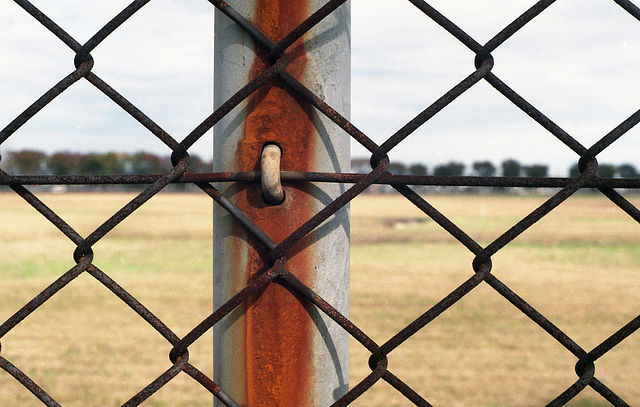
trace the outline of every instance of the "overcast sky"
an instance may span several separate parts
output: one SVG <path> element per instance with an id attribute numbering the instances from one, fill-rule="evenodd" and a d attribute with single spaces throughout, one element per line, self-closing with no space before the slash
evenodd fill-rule
<path id="1" fill-rule="evenodd" d="M 587 147 L 640 108 L 640 23 L 611 0 L 563 0 L 555 3 L 495 51 L 493 73 Z M 352 122 L 379 144 L 473 71 L 474 54 L 405 0 L 352 0 Z M 191 0 L 153 0 L 92 52 L 96 62 L 93 72 L 120 92 L 177 139 L 182 138 L 212 111 L 212 7 L 208 2 Z M 482 81 L 447 107 L 390 153 L 392 160 L 423 163 L 430 167 L 456 159 L 469 165 L 476 160 L 490 160 L 497 164 L 510 157 L 527 164 L 542 163 L 551 165 L 553 175 L 565 176 L 569 166 L 578 159 L 574 153 Z M 0 147 L 0 152 L 32 147 L 46 151 L 149 151 L 163 155 L 169 150 L 85 80 L 79 82 L 55 100 Z M 73 52 L 14 3 L 4 0 L 0 7 L 0 127 L 4 127 L 49 88 L 73 70 Z M 429 3 L 478 41 L 483 44 L 533 4 L 534 0 L 435 0 Z M 84 0 L 32 1 L 82 44 L 130 2 L 126 0 L 88 2 Z M 599 162 L 630 163 L 640 167 L 640 129 L 633 129 L 599 157 Z M 204 158 L 212 157 L 212 135 L 210 131 L 191 150 Z M 365 156 L 365 151 L 354 144 L 352 156 Z"/>

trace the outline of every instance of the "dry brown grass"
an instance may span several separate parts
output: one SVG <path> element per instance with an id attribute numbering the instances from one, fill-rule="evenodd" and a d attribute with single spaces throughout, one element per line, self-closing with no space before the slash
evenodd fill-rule
<path id="1" fill-rule="evenodd" d="M 637 272 L 640 261 L 640 226 L 603 197 L 580 196 L 572 198 L 493 257 L 493 273 L 588 351 L 637 315 L 640 308 L 640 282 Z M 575 357 L 486 284 L 480 286 L 389 355 L 389 369 L 435 405 L 450 406 L 539 406 L 549 402 L 577 379 L 574 371 Z M 362 196 L 352 203 L 353 240 L 352 255 L 352 319 L 380 345 L 466 280 L 472 273 L 473 254 L 401 197 Z M 483 245 L 489 243 L 544 201 L 544 197 L 471 196 L 429 196 L 428 201 Z M 633 404 L 640 401 L 640 360 L 636 357 L 640 340 L 637 333 L 597 362 L 597 377 Z M 386 383 L 378 383 L 354 406 L 403 406 L 411 404 Z M 352 384 L 370 372 L 366 363 L 368 354 L 358 343 L 352 342 Z M 569 404 L 575 406 L 604 406 L 609 404 L 592 391 L 586 391 Z"/>
<path id="2" fill-rule="evenodd" d="M 640 226 L 603 197 L 580 195 L 569 200 L 493 257 L 493 273 L 588 351 L 639 313 Z M 389 355 L 389 369 L 437 406 L 536 406 L 545 404 L 575 381 L 575 357 L 488 286 L 483 284 Z M 2 339 L 2 355 L 18 365 L 65 406 L 118 406 L 169 367 L 170 345 L 92 277 L 82 275 Z M 352 202 L 352 294 L 351 319 L 380 345 L 470 277 L 473 255 L 401 196 L 360 196 Z M 95 264 L 108 273 L 181 336 L 209 314 L 212 308 L 211 200 L 203 195 L 163 194 L 152 199 L 95 246 Z M 0 228 L 0 320 L 4 320 L 72 265 L 73 244 L 17 196 L 1 193 Z M 460 196 L 427 196 L 429 202 L 485 246 L 544 201 L 544 196 Z M 85 236 L 131 198 L 131 194 L 43 194 L 42 199 Z M 639 334 L 635 334 L 597 362 L 596 375 L 633 405 L 640 402 Z M 147 402 L 148 406 L 210 406 L 213 397 L 183 374 Z M 352 405 L 357 406 L 403 406 L 411 404 L 386 383 L 379 382 Z M 0 372 L 0 406 L 40 406 L 31 395 L 4 372 Z M 211 334 L 207 334 L 190 349 L 190 360 L 208 374 L 212 375 Z M 350 369 L 352 386 L 369 373 L 367 352 L 352 340 Z M 573 402 L 573 406 L 606 406 L 594 392 L 586 391 Z"/>
<path id="3" fill-rule="evenodd" d="M 134 312 L 91 276 L 81 275 L 2 338 L 2 355 L 23 370 L 63 406 L 119 406 L 171 366 L 167 355 L 172 346 Z M 202 195 L 163 194 L 152 199 L 95 246 L 94 264 L 106 272 L 164 322 L 179 336 L 183 336 L 212 311 L 211 236 L 212 212 L 210 199 Z M 18 197 L 2 193 L 0 267 L 0 288 L 2 297 L 0 317 L 3 321 L 74 264 L 72 257 L 74 246 L 68 239 Z M 132 194 L 79 194 L 57 195 L 38 195 L 78 232 L 85 236 L 132 198 Z M 147 406 L 211 406 L 214 397 L 186 375 L 181 375 L 146 402 Z M 0 372 L 0 406 L 42 406 L 40 402 L 12 378 Z M 190 348 L 190 362 L 212 376 L 212 334 L 208 333 Z"/>

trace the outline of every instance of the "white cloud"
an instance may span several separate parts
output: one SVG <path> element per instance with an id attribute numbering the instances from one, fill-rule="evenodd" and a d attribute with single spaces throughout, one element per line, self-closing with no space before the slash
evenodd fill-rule
<path id="1" fill-rule="evenodd" d="M 613 2 L 576 0 L 557 2 L 494 51 L 496 75 L 587 147 L 640 108 L 640 79 L 636 73 L 640 60 L 640 23 Z M 474 70 L 472 52 L 406 0 L 352 0 L 352 121 L 379 144 Z M 153 0 L 93 51 L 95 72 L 179 140 L 212 112 L 212 7 L 209 3 L 184 0 Z M 485 83 L 480 84 L 451 104 L 392 151 L 392 158 L 407 162 L 422 161 L 431 166 L 452 159 L 468 162 L 489 159 L 497 163 L 506 158 L 549 163 L 560 176 L 576 155 Z M 138 149 L 142 139 L 157 153 L 168 151 L 160 142 L 147 142 L 148 133 L 97 90 L 85 83 L 56 100 L 0 148 L 40 147 L 49 151 L 61 149 L 53 140 L 65 139 L 69 148 Z M 15 4 L 3 1 L 0 5 L 0 128 L 7 124 L 39 96 L 73 70 L 73 52 Z M 510 0 L 462 1 L 434 0 L 429 3 L 482 44 L 487 41 L 529 7 L 534 0 Z M 83 0 L 39 1 L 33 2 L 82 44 L 130 1 L 87 2 Z M 601 155 L 601 161 L 637 163 L 639 130 L 634 129 Z M 210 132 L 192 150 L 205 157 L 211 157 L 212 137 Z M 366 151 L 354 145 L 354 155 L 362 155 Z"/>
<path id="2" fill-rule="evenodd" d="M 213 7 L 205 2 L 158 0 L 148 4 L 99 45 L 92 53 L 95 61 L 93 72 L 128 99 L 179 141 L 211 113 L 213 96 L 212 59 Z M 81 80 L 53 101 L 7 141 L 1 149 L 39 148 L 46 151 L 67 150 L 149 150 L 164 155 L 171 151 L 87 81 Z M 10 95 L 10 100 L 1 101 L 0 123 L 3 127 L 61 79 L 73 71 L 74 52 L 14 3 L 4 2 L 0 7 L 0 34 L 3 60 L 0 64 L 0 87 L 3 95 Z M 82 44 L 127 5 L 129 1 L 91 2 L 68 0 L 64 2 L 33 2 L 45 13 Z M 212 135 L 210 131 L 191 150 L 205 158 L 212 156 Z"/>
<path id="3" fill-rule="evenodd" d="M 492 72 L 587 147 L 594 143 L 640 107 L 640 80 L 636 74 L 640 59 L 640 23 L 613 2 L 569 1 L 555 3 L 493 52 L 495 64 Z M 358 126 L 380 143 L 401 125 L 434 101 L 473 70 L 473 54 L 449 34 L 415 9 L 396 7 L 396 2 L 356 1 L 353 8 L 354 72 L 352 117 Z M 569 164 L 576 161 L 576 155 L 489 86 L 479 84 L 446 108 L 390 153 L 392 158 L 407 162 L 423 161 L 430 165 L 443 161 L 456 160 L 469 163 L 474 160 L 489 159 L 495 162 L 511 157 L 527 162 L 535 161 L 550 164 L 557 175 L 565 175 Z M 482 44 L 486 42 L 535 2 L 531 1 L 438 1 L 428 2 Z M 633 130 L 619 141 L 625 148 L 612 148 L 601 155 L 601 162 L 637 162 L 638 150 L 637 130 Z M 355 154 L 364 154 L 364 149 L 354 146 Z M 515 135 L 522 142 L 512 143 Z M 378 24 L 371 23 L 370 18 L 377 18 Z M 487 139 L 483 144 L 477 139 Z"/>

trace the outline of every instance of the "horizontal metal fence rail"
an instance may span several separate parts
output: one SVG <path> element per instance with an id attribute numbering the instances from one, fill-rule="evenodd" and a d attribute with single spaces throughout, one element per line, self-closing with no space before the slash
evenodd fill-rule
<path id="1" fill-rule="evenodd" d="M 545 331 L 576 358 L 576 381 L 547 404 L 553 406 L 563 405 L 589 386 L 614 406 L 630 405 L 594 375 L 596 361 L 640 328 L 640 316 L 631 320 L 593 349 L 584 348 L 492 274 L 491 257 L 581 188 L 596 188 L 637 222 L 640 222 L 640 211 L 615 190 L 621 188 L 640 188 L 639 179 L 602 179 L 596 175 L 598 155 L 640 122 L 640 109 L 591 146 L 584 146 L 512 89 L 491 71 L 494 64 L 492 52 L 551 5 L 553 0 L 539 0 L 485 44 L 479 43 L 424 0 L 407 0 L 476 54 L 475 70 L 379 145 L 362 132 L 287 72 L 287 50 L 298 38 L 348 0 L 330 0 L 278 43 L 274 43 L 247 20 L 222 0 L 208 1 L 235 22 L 269 53 L 270 65 L 179 142 L 92 71 L 94 62 L 91 53 L 106 38 L 151 0 L 135 0 L 83 45 L 27 0 L 13 0 L 75 52 L 75 70 L 61 80 L 0 131 L 0 145 L 53 100 L 81 80 L 89 82 L 144 126 L 171 150 L 173 169 L 165 174 L 149 175 L 72 176 L 15 176 L 0 169 L 0 184 L 7 185 L 54 225 L 77 246 L 73 254 L 77 264 L 0 325 L 0 339 L 82 273 L 91 275 L 136 312 L 171 345 L 170 358 L 172 366 L 122 406 L 138 406 L 179 374 L 186 373 L 228 406 L 238 405 L 228 393 L 189 362 L 189 347 L 220 320 L 269 284 L 280 284 L 304 298 L 333 320 L 370 352 L 371 374 L 359 383 L 352 384 L 350 390 L 333 405 L 347 406 L 380 380 L 386 381 L 416 406 L 432 405 L 388 368 L 389 354 L 479 285 L 487 284 Z M 388 184 L 444 229 L 475 256 L 469 278 L 386 342 L 379 344 L 285 269 L 287 252 L 296 243 L 373 184 Z M 268 260 L 274 265 L 181 338 L 125 290 L 105 272 L 92 264 L 93 246 L 117 225 L 171 183 L 193 183 L 227 211 L 268 249 Z M 282 182 L 337 182 L 353 184 L 344 194 L 328 205 L 281 242 L 275 242 L 213 186 L 211 182 L 259 182 L 259 173 L 195 173 L 189 169 L 189 148 L 223 117 L 255 91 L 271 81 L 279 81 L 293 94 L 306 100 L 371 153 L 371 171 L 367 174 L 339 174 L 282 172 Z M 388 153 L 446 106 L 480 81 L 485 81 L 575 153 L 581 173 L 575 178 L 547 178 L 395 176 L 388 172 Z M 411 185 L 559 188 L 553 196 L 487 246 L 483 247 L 411 189 Z M 88 236 L 82 236 L 25 186 L 35 184 L 149 184 L 144 190 Z M 0 367 L 27 388 L 46 406 L 60 406 L 47 392 L 2 355 L 0 342 Z M 613 0 L 636 19 L 640 21 L 640 9 L 629 0 Z"/>

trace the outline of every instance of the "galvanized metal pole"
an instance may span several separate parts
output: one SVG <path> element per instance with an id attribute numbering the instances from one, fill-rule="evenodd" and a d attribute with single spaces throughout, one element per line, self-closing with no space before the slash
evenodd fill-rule
<path id="1" fill-rule="evenodd" d="M 224 391 L 243 406 L 326 406 L 348 391 L 348 334 L 304 300 L 277 284 L 271 284 L 267 289 L 237 309 L 214 327 L 214 379 Z M 348 172 L 350 158 L 349 137 L 302 99 L 292 94 L 286 85 L 276 80 L 264 86 L 217 124 L 214 130 L 214 171 L 260 171 L 263 146 L 274 143 L 281 149 L 281 170 L 303 171 Z M 345 3 L 288 49 L 288 72 L 345 116 L 349 116 L 350 84 L 350 7 Z M 344 314 L 348 316 L 349 298 L 349 228 L 348 209 L 343 209 L 287 252 L 286 268 Z M 261 184 L 219 185 L 223 193 L 265 231 L 275 242 L 279 242 L 344 191 L 345 187 L 339 184 L 284 185 L 284 201 L 279 203 L 281 195 L 265 200 Z M 268 250 L 241 227 L 224 209 L 216 207 L 214 214 L 214 306 L 218 307 L 243 288 L 248 282 L 267 269 Z M 268 51 L 226 16 L 217 11 L 215 26 L 215 104 L 220 105 L 249 81 L 268 67 Z M 328 0 L 229 0 L 228 4 L 276 43 Z"/>

